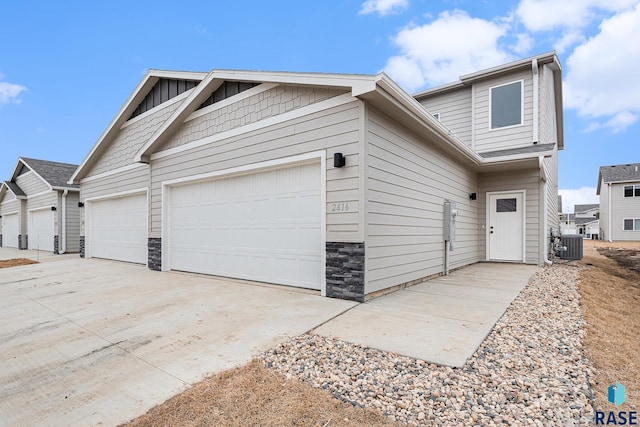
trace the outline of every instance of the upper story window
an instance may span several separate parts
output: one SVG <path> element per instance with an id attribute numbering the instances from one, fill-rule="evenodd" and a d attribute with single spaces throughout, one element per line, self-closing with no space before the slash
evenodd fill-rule
<path id="1" fill-rule="evenodd" d="M 630 185 L 632 186 L 624 186 L 624 197 L 640 197 L 640 185 L 634 185 L 636 186 Z"/>
<path id="2" fill-rule="evenodd" d="M 491 114 L 490 123 L 491 129 L 496 129 L 505 127 L 523 125 L 523 80 L 493 87 L 490 90 L 490 110 Z"/>

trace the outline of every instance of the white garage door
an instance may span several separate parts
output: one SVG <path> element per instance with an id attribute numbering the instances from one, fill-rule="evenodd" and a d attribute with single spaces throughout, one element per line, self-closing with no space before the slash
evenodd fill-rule
<path id="1" fill-rule="evenodd" d="M 17 248 L 18 246 L 18 213 L 13 214 L 3 215 L 2 220 L 2 230 L 3 246 Z"/>
<path id="2" fill-rule="evenodd" d="M 320 289 L 324 272 L 322 261 L 323 244 L 321 226 L 320 166 L 315 163 L 171 187 L 169 192 L 168 221 L 169 269 L 194 272 L 316 289 Z"/>
<path id="3" fill-rule="evenodd" d="M 37 249 L 47 251 L 54 251 L 54 212 L 49 208 L 29 212 L 29 220 L 28 243 L 29 249 Z"/>
<path id="4" fill-rule="evenodd" d="M 87 221 L 88 229 L 86 246 L 87 256 L 123 261 L 146 264 L 147 260 L 147 198 L 146 193 L 90 202 Z"/>

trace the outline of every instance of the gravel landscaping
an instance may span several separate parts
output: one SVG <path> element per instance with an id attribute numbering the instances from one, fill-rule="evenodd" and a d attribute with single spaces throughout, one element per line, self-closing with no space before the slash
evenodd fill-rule
<path id="1" fill-rule="evenodd" d="M 512 304 L 477 351 L 461 370 L 430 364 L 423 361 L 310 334 L 294 338 L 261 355 L 265 366 L 329 392 L 338 398 L 357 406 L 376 408 L 392 419 L 414 425 L 511 425 L 564 426 L 593 424 L 593 414 L 589 376 L 592 368 L 583 351 L 581 341 L 584 330 L 577 287 L 579 267 L 568 265 L 555 265 L 540 270 Z"/>

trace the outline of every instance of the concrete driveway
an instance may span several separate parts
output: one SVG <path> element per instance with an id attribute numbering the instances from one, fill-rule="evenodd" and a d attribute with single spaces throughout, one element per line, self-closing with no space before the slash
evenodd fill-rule
<path id="1" fill-rule="evenodd" d="M 115 425 L 141 414 L 210 374 L 247 362 L 258 353 L 292 336 L 304 333 L 356 305 L 352 302 L 323 298 L 312 292 L 186 274 L 153 272 L 142 266 L 107 261 L 62 257 L 55 261 L 0 270 L 0 425 L 22 426 L 45 425 Z"/>

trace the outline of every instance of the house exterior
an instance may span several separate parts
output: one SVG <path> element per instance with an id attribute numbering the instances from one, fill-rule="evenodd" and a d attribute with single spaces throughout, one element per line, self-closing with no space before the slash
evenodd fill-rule
<path id="1" fill-rule="evenodd" d="M 600 166 L 597 189 L 597 193 L 600 197 L 600 239 L 611 241 L 640 241 L 640 163 L 606 166 Z"/>
<path id="2" fill-rule="evenodd" d="M 206 73 L 149 70 L 69 181 L 80 185 L 82 203 L 81 256 L 137 262 L 156 270 L 178 270 L 317 289 L 326 296 L 362 301 L 371 296 L 479 261 L 492 261 L 543 264 L 548 256 L 549 229 L 558 229 L 557 151 L 563 148 L 561 68 L 555 53 L 548 53 L 462 77 L 459 82 L 410 96 L 386 75 L 355 75 L 214 70 Z"/>
<path id="3" fill-rule="evenodd" d="M 577 234 L 576 223 L 575 213 L 567 213 L 561 215 L 560 222 L 560 233 L 564 235 L 569 234 L 573 235 Z"/>
<path id="4" fill-rule="evenodd" d="M 576 232 L 588 239 L 593 239 L 595 240 L 599 239 L 600 226 L 599 223 L 599 204 L 582 204 L 578 205 L 574 205 Z"/>
<path id="5" fill-rule="evenodd" d="M 36 249 L 53 252 L 57 254 L 68 252 L 79 252 L 80 219 L 79 200 L 79 185 L 66 183 L 79 165 L 20 157 L 17 162 L 10 179 L 0 184 L 0 209 L 1 223 L 0 246 L 22 249 Z"/>

